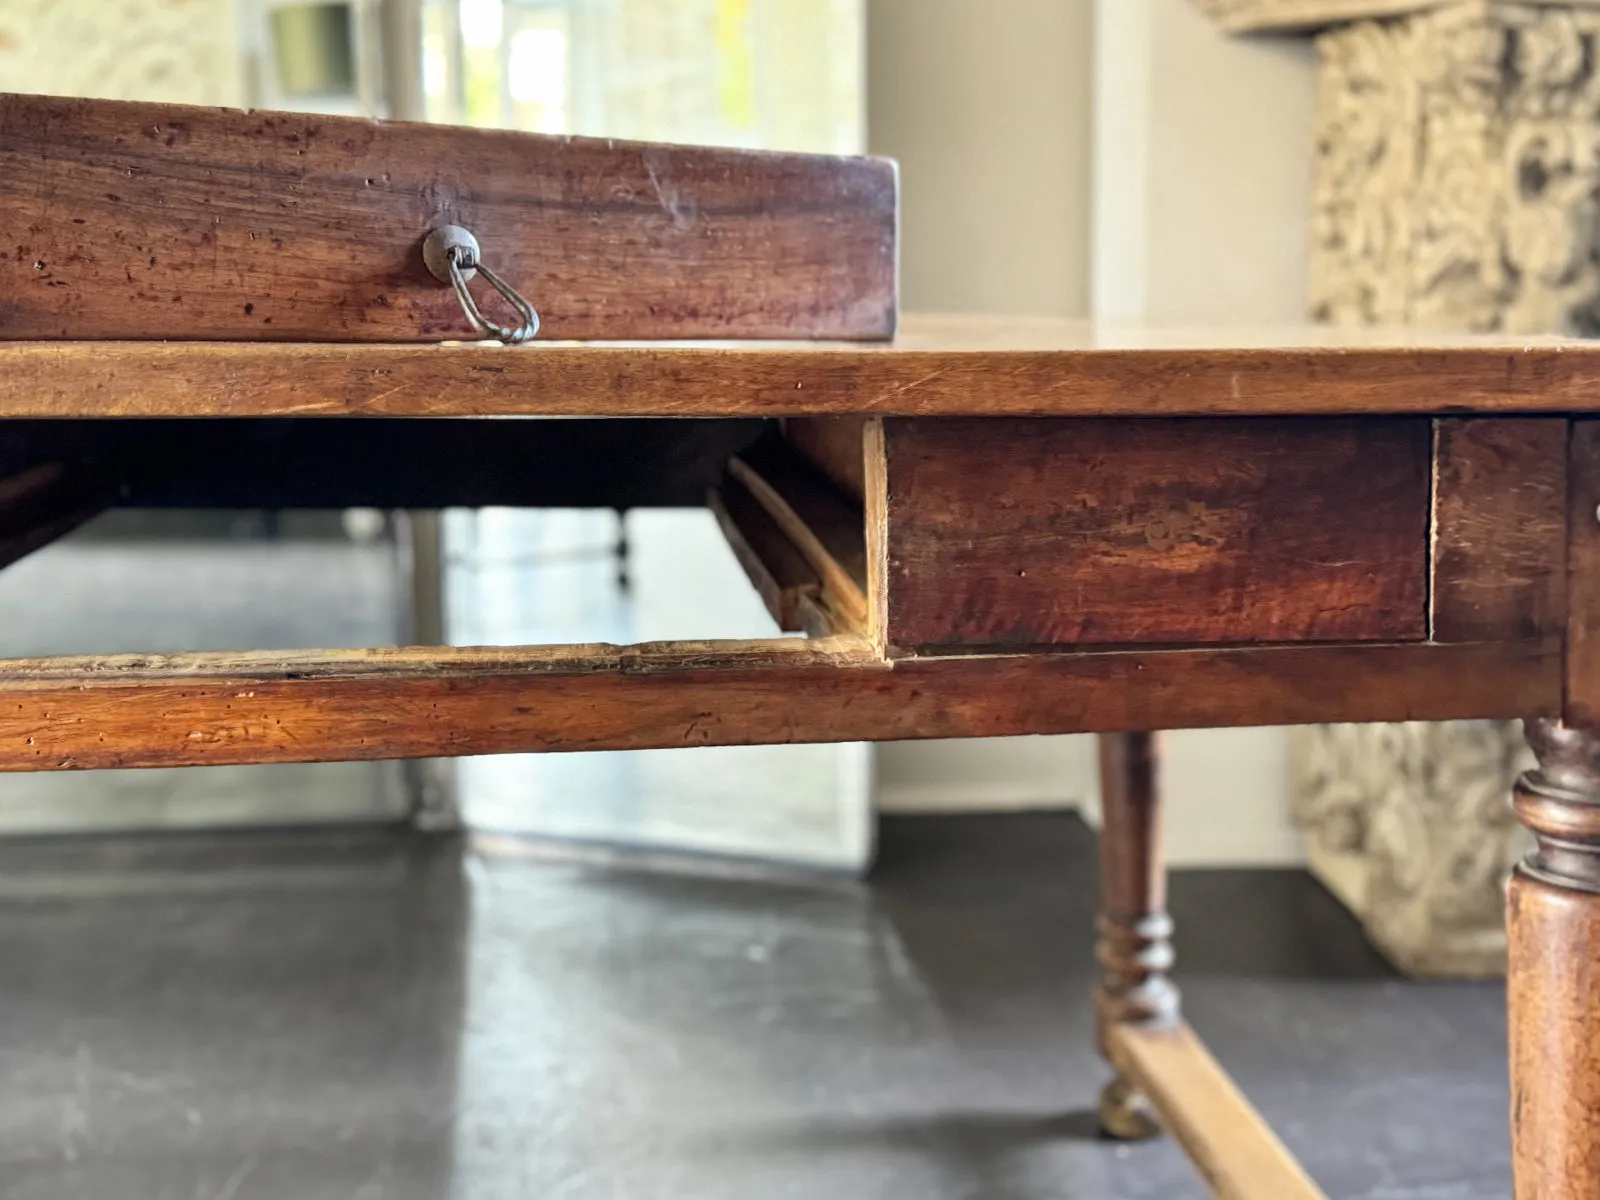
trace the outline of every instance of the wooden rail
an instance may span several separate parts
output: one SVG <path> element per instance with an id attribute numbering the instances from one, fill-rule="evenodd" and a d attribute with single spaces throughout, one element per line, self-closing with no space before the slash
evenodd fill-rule
<path id="1" fill-rule="evenodd" d="M 1326 1200 L 1323 1194 L 1185 1023 L 1171 1028 L 1155 1029 L 1126 1024 L 1112 1026 L 1106 1034 L 1108 1054 L 1113 1064 L 1146 1095 L 1165 1127 L 1181 1145 L 1219 1200 Z"/>
<path id="2" fill-rule="evenodd" d="M 993 736 L 1351 720 L 1433 720 L 1558 714 L 1561 706 L 1561 661 L 1556 642 L 1134 651 L 883 660 L 864 638 L 645 645 L 462 649 L 446 648 L 71 658 L 0 661 L 0 770 L 196 765 L 741 744 Z"/>
<path id="3" fill-rule="evenodd" d="M 391 415 L 742 416 L 1127 416 L 1541 413 L 1589 411 L 1600 388 L 1600 343 L 1539 338 L 1500 343 L 1486 338 L 1412 346 L 1402 339 L 1332 342 L 1327 331 L 1288 331 L 1254 346 L 1246 335 L 1189 347 L 1158 335 L 1120 336 L 1077 322 L 907 316 L 894 340 L 879 342 L 536 342 L 526 346 L 284 343 L 0 342 L 0 417 L 123 417 Z"/>

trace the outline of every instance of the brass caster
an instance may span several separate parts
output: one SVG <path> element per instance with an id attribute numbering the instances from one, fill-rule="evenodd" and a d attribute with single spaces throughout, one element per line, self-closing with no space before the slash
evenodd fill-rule
<path id="1" fill-rule="evenodd" d="M 1145 1096 L 1130 1082 L 1119 1075 L 1105 1085 L 1100 1095 L 1097 1111 L 1100 1128 L 1105 1137 L 1120 1141 L 1135 1141 L 1146 1140 L 1160 1135 L 1162 1131 L 1154 1112 Z"/>

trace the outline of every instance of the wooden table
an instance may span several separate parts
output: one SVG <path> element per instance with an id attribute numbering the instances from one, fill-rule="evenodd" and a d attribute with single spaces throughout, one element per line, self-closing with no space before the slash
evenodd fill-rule
<path id="1" fill-rule="evenodd" d="M 1600 344 L 1359 337 L 1320 331 L 1154 334 L 1033 320 L 905 318 L 894 336 L 894 178 L 885 163 L 602 144 L 310 118 L 16 98 L 0 102 L 0 217 L 19 243 L 0 265 L 1 560 L 24 555 L 108 504 L 709 504 L 781 628 L 810 635 L 741 642 L 180 654 L 11 661 L 0 665 L 0 770 L 83 769 L 818 741 L 1099 732 L 1104 784 L 1101 1046 L 1116 1070 L 1101 1117 L 1121 1137 L 1169 1129 L 1221 1195 L 1279 1199 L 1318 1193 L 1181 1020 L 1160 851 L 1156 729 L 1307 722 L 1524 718 L 1541 766 L 1520 783 L 1514 804 L 1539 844 L 1509 885 L 1511 1060 L 1517 1196 L 1529 1200 L 1600 1193 L 1600 993 L 1593 977 L 1600 914 Z M 528 277 L 552 334 L 636 340 L 421 345 L 461 322 L 412 260 L 421 234 L 442 216 L 501 223 L 507 277 Z M 704 340 L 783 330 L 815 340 Z"/>

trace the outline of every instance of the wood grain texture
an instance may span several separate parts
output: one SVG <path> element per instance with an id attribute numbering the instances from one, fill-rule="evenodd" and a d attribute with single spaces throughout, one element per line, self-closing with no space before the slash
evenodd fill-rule
<path id="1" fill-rule="evenodd" d="M 791 418 L 783 422 L 784 435 L 798 452 L 819 468 L 838 488 L 861 503 L 866 495 L 865 461 L 864 449 L 867 425 L 871 418 L 853 417 Z"/>
<path id="2" fill-rule="evenodd" d="M 1430 429 L 1420 420 L 1042 421 L 965 419 L 885 422 L 888 463 L 888 639 L 892 646 L 918 649 L 1047 645 L 1216 644 L 1267 642 L 1419 639 L 1424 638 Z"/>
<path id="3" fill-rule="evenodd" d="M 1393 343 L 1363 337 L 1358 330 L 1286 332 L 1277 341 L 1234 330 L 1186 340 L 1150 334 L 1116 339 L 1070 323 L 907 317 L 893 342 L 603 344 L 451 345 L 166 344 L 131 342 L 0 342 L 0 417 L 392 415 L 401 416 L 492 415 L 786 416 L 850 415 L 1137 416 L 1537 413 L 1593 412 L 1600 389 L 1600 343 L 1460 341 Z"/>
<path id="4" fill-rule="evenodd" d="M 0 97 L 0 226 L 8 231 L 0 265 L 0 336 L 14 338 L 141 338 L 398 341 L 472 337 L 455 298 L 421 264 L 420 242 L 438 224 L 463 224 L 478 236 L 486 262 L 532 300 L 550 337 L 884 337 L 895 328 L 895 167 L 882 160 L 657 145 L 298 114 L 12 95 Z"/>
<path id="5" fill-rule="evenodd" d="M 1387 721 L 1553 715 L 1560 705 L 1560 648 L 1557 643 L 1322 647 L 931 659 L 886 664 L 859 638 L 629 647 L 451 648 L 8 661 L 0 664 L 0 771 L 394 758 L 488 753 L 988 736 L 1338 721 Z"/>
<path id="6" fill-rule="evenodd" d="M 1508 1013 L 1510 1036 L 1514 1194 L 1518 1200 L 1600 1195 L 1600 1024 L 1594 998 L 1600 990 L 1595 964 L 1600 963 L 1600 895 L 1568 890 L 1518 871 L 1508 884 Z"/>
<path id="7" fill-rule="evenodd" d="M 1600 420 L 1577 420 L 1571 427 L 1568 471 L 1567 632 L 1565 719 L 1574 726 L 1593 727 L 1600 725 Z"/>
<path id="8" fill-rule="evenodd" d="M 1139 1086 L 1219 1200 L 1324 1200 L 1324 1195 L 1186 1024 L 1166 1030 L 1123 1025 L 1109 1031 L 1110 1055 L 1115 1065 Z M 1581 1194 L 1549 1192 L 1551 1196 Z"/>
<path id="9" fill-rule="evenodd" d="M 1534 836 L 1534 851 L 1516 868 L 1508 887 L 1508 1021 L 1512 1099 L 1511 1109 L 1515 1194 L 1519 1200 L 1600 1195 L 1600 927 L 1600 730 L 1548 719 L 1525 721 L 1525 731 L 1538 765 L 1518 780 L 1512 800 L 1518 817 Z"/>
<path id="10" fill-rule="evenodd" d="M 1432 638 L 1445 642 L 1552 636 L 1564 628 L 1566 613 L 1566 481 L 1568 422 L 1559 418 L 1449 418 L 1436 422 L 1433 581 L 1430 589 Z"/>

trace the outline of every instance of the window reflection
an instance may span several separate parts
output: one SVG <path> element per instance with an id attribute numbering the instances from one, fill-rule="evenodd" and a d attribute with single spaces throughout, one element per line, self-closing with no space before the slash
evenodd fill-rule
<path id="1" fill-rule="evenodd" d="M 837 153 L 859 152 L 863 144 L 863 0 L 427 0 L 424 15 L 423 80 L 430 120 L 537 131 Z"/>

